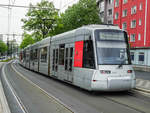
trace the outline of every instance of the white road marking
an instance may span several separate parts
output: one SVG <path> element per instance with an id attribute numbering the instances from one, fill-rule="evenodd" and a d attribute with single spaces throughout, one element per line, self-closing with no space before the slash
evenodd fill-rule
<path id="1" fill-rule="evenodd" d="M 54 101 L 58 104 L 62 106 L 67 110 L 68 110 L 73 113 L 74 113 L 69 106 L 68 106 L 58 99 L 49 93 L 47 92 L 36 84 L 34 83 L 30 80 L 25 77 L 19 72 L 15 69 L 13 65 L 11 64 L 12 69 L 20 76 L 25 80 L 27 81 L 35 87 L 41 90 L 42 93 L 43 91 L 43 94 L 47 96 L 50 100 L 52 97 Z"/>
<path id="2" fill-rule="evenodd" d="M 10 89 L 10 90 L 17 102 L 23 113 L 28 113 L 25 107 L 21 101 L 21 100 L 18 96 L 13 88 L 8 81 L 8 79 L 7 78 L 4 70 L 6 66 L 6 65 L 5 63 L 3 69 L 2 67 L 2 72 L 4 76 L 4 78 L 7 84 Z M 8 64 L 8 63 L 7 62 L 7 64 Z"/>

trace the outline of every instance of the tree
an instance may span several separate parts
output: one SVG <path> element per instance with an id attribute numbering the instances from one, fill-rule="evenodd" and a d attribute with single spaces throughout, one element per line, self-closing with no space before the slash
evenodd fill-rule
<path id="1" fill-rule="evenodd" d="M 6 50 L 7 52 L 7 46 L 1 39 L 0 42 L 0 55 L 4 53 Z"/>
<path id="2" fill-rule="evenodd" d="M 59 33 L 68 31 L 69 30 L 75 29 L 84 25 L 95 24 L 101 24 L 101 22 L 99 16 L 99 12 L 96 2 L 96 0 L 81 0 L 76 4 L 75 4 L 71 7 L 70 7 L 66 10 L 64 14 L 61 14 L 61 19 L 60 23 L 63 25 L 63 29 L 59 29 Z M 58 26 L 57 30 L 59 28 Z"/>
<path id="3" fill-rule="evenodd" d="M 30 8 L 26 15 L 26 18 L 22 19 L 23 24 L 24 22 L 23 28 L 25 31 L 29 31 L 33 32 L 32 35 L 35 39 L 37 41 L 41 40 L 41 39 L 46 37 L 48 36 L 52 36 L 53 34 L 53 30 L 56 25 L 56 21 L 58 17 L 58 10 L 54 7 L 53 3 L 45 0 L 43 0 L 35 6 L 39 7 L 37 8 Z M 35 38 L 39 37 L 38 38 L 38 39 Z M 31 5 L 32 7 L 32 4 Z M 39 38 L 40 37 L 42 38 Z"/>
<path id="4" fill-rule="evenodd" d="M 24 38 L 20 46 L 21 50 L 22 49 L 28 46 L 29 45 L 34 43 L 34 38 L 33 40 L 32 35 L 25 33 L 24 34 Z"/>

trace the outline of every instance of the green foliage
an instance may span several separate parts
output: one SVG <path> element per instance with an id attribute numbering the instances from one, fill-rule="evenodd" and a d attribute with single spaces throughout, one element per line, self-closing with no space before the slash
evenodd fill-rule
<path id="1" fill-rule="evenodd" d="M 75 29 L 84 25 L 95 24 L 100 24 L 101 22 L 99 16 L 99 12 L 96 2 L 96 0 L 81 0 L 76 4 L 75 4 L 71 7 L 70 7 L 66 10 L 64 14 L 61 14 L 61 17 L 59 21 L 60 22 L 59 24 L 63 26 L 57 28 L 56 29 L 58 33 L 65 32 L 69 30 Z M 61 28 L 62 27 L 64 28 Z"/>
<path id="2" fill-rule="evenodd" d="M 4 42 L 0 40 L 0 53 L 5 53 L 3 52 L 7 51 L 7 46 Z"/>
<path id="3" fill-rule="evenodd" d="M 96 2 L 96 0 L 79 0 L 79 2 L 71 7 L 70 7 L 62 14 L 58 15 L 58 10 L 56 10 L 52 2 L 49 2 L 45 0 L 43 0 L 35 6 L 40 7 L 38 8 L 30 8 L 26 15 L 26 18 L 22 19 L 22 23 L 23 21 L 24 23 L 23 29 L 26 31 L 32 32 L 32 38 L 33 38 L 35 42 L 39 41 L 46 37 L 56 35 L 70 30 L 75 29 L 84 25 L 95 24 L 100 24 L 101 22 L 99 16 L 99 11 Z"/>
<path id="4" fill-rule="evenodd" d="M 35 41 L 38 41 L 45 37 L 53 35 L 53 33 L 52 33 L 54 28 L 56 24 L 56 21 L 58 17 L 58 12 L 55 8 L 52 2 L 46 1 L 47 0 L 43 0 L 35 6 L 39 7 L 37 8 L 30 8 L 26 15 L 26 18 L 22 19 L 22 21 L 24 24 L 23 29 L 27 31 L 32 31 L 33 33 L 32 35 L 35 39 Z M 32 7 L 32 4 L 31 5 Z"/>
<path id="5" fill-rule="evenodd" d="M 31 37 L 33 36 L 26 33 L 24 33 L 24 38 L 20 46 L 21 50 L 22 49 L 28 46 L 29 45 L 34 43 L 35 42 L 33 38 Z"/>

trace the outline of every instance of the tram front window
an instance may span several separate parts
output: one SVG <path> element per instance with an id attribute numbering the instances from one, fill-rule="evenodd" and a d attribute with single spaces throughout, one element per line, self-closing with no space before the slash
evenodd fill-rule
<path id="1" fill-rule="evenodd" d="M 97 51 L 98 63 L 100 65 L 121 65 L 119 64 L 123 65 L 130 64 L 129 57 L 128 58 L 129 54 L 128 54 L 129 52 L 127 47 L 127 43 L 128 43 L 125 38 L 127 38 L 127 36 L 123 31 L 115 30 L 96 30 L 95 33 L 97 44 L 96 43 L 97 47 Z"/>
<path id="2" fill-rule="evenodd" d="M 98 64 L 128 64 L 128 62 L 127 53 L 125 48 L 97 48 L 98 58 Z"/>

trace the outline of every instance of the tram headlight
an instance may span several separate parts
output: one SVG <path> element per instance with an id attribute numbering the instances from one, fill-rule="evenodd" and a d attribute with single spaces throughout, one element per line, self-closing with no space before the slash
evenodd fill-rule
<path id="1" fill-rule="evenodd" d="M 132 73 L 132 70 L 128 70 L 127 73 Z"/>
<path id="2" fill-rule="evenodd" d="M 109 70 L 100 70 L 100 73 L 103 74 L 111 74 L 111 71 Z"/>

